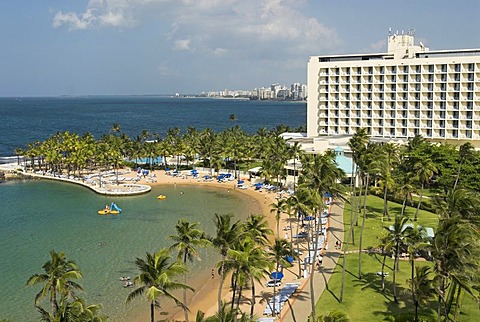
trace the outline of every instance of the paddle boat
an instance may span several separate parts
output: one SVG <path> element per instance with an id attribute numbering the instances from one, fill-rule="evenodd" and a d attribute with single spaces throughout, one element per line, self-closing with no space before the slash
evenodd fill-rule
<path id="1" fill-rule="evenodd" d="M 156 199 L 162 200 L 166 199 L 166 196 L 164 195 L 160 195 L 156 197 L 158 198 Z"/>
<path id="2" fill-rule="evenodd" d="M 122 210 L 117 206 L 115 202 L 112 202 L 109 207 L 107 204 L 105 208 L 98 211 L 97 213 L 100 215 L 106 215 L 111 214 L 113 215 L 120 214 Z"/>

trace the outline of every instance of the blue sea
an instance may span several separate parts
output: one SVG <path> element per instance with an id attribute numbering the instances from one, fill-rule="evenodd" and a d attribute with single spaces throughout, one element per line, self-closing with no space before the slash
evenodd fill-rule
<path id="1" fill-rule="evenodd" d="M 197 222 L 209 233 L 214 233 L 212 221 L 214 213 L 234 213 L 239 219 L 259 211 L 260 205 L 247 197 L 233 192 L 198 186 L 170 186 L 154 187 L 152 192 L 141 196 L 112 198 L 98 195 L 83 187 L 65 183 L 38 180 L 10 181 L 0 184 L 0 276 L 0 319 L 12 321 L 35 321 L 39 319 L 32 303 L 38 288 L 24 286 L 31 274 L 42 272 L 41 266 L 49 259 L 49 250 L 64 251 L 69 259 L 75 260 L 85 276 L 80 282 L 84 289 L 88 303 L 102 303 L 110 321 L 131 321 L 141 311 L 148 311 L 148 303 L 142 299 L 126 306 L 125 299 L 131 289 L 124 289 L 118 277 L 136 274 L 134 259 L 169 245 L 168 235 L 173 234 L 176 221 L 181 218 Z M 62 97 L 58 98 L 0 98 L 0 160 L 13 155 L 14 149 L 38 140 L 43 140 L 61 130 L 79 133 L 91 132 L 97 137 L 109 131 L 113 123 L 120 124 L 122 131 L 133 137 L 144 130 L 162 135 L 170 128 L 177 127 L 183 130 L 192 125 L 200 130 L 207 127 L 220 131 L 237 124 L 248 133 L 254 133 L 261 127 L 271 129 L 280 124 L 296 127 L 306 125 L 306 107 L 305 103 L 214 99 L 154 97 Z M 203 260 L 195 263 L 194 273 L 207 276 L 217 257 L 211 252 L 202 252 Z M 114 200 L 123 210 L 120 216 L 97 216 L 97 209 Z M 160 194 L 167 195 L 167 200 L 159 201 L 155 198 Z M 237 116 L 235 123 L 229 120 L 231 113 Z"/>

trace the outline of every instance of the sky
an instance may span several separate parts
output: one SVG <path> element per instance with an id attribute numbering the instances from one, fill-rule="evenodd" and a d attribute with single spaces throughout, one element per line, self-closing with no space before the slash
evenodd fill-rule
<path id="1" fill-rule="evenodd" d="M 306 72 L 309 56 L 335 54 L 385 52 L 388 32 L 414 29 L 416 43 L 420 41 L 432 50 L 470 48 L 480 48 L 480 1 L 476 0 L 0 0 L 0 96 L 115 95 L 197 94 L 208 91 L 251 89 L 277 83 L 287 86 L 295 82 L 306 83 Z"/>

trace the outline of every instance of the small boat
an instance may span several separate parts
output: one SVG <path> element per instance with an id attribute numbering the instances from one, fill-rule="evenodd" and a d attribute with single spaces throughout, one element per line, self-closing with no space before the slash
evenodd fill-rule
<path id="1" fill-rule="evenodd" d="M 125 288 L 129 287 L 133 287 L 133 282 L 129 281 L 128 281 L 122 286 Z"/>
<path id="2" fill-rule="evenodd" d="M 123 276 L 118 279 L 121 281 L 130 281 L 131 279 L 131 277 L 129 276 Z"/>
<path id="3" fill-rule="evenodd" d="M 156 197 L 158 198 L 156 199 L 162 200 L 166 199 L 166 196 L 164 195 L 160 195 Z"/>
<path id="4" fill-rule="evenodd" d="M 110 210 L 108 209 L 102 209 L 97 212 L 99 215 L 105 215 L 110 214 Z"/>

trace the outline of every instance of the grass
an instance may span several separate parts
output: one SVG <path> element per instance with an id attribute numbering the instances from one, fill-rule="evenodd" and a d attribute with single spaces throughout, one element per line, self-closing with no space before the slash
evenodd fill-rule
<path id="1" fill-rule="evenodd" d="M 385 272 L 390 273 L 385 279 L 385 290 L 381 291 L 381 277 L 376 273 L 381 271 L 382 256 L 378 254 L 362 254 L 362 279 L 358 279 L 358 252 L 347 255 L 344 293 L 343 302 L 339 304 L 343 258 L 337 265 L 326 289 L 323 293 L 316 305 L 317 315 L 324 315 L 333 310 L 339 310 L 348 314 L 352 321 L 412 321 L 414 307 L 407 282 L 410 277 L 410 266 L 408 261 L 400 261 L 400 269 L 397 273 L 396 280 L 399 304 L 395 304 L 393 300 L 393 279 L 392 272 L 393 262 L 392 258 L 387 258 Z M 379 242 L 378 238 L 385 226 L 392 225 L 395 213 L 400 214 L 402 205 L 390 202 L 388 203 L 392 221 L 382 218 L 383 208 L 383 199 L 370 195 L 367 200 L 367 216 L 364 233 L 362 249 L 378 247 Z M 471 296 L 464 295 L 461 304 L 461 313 L 458 321 L 476 321 L 479 313 L 478 306 Z M 420 308 L 419 315 L 424 317 L 424 321 L 436 321 L 436 296 L 433 296 L 430 302 Z M 438 219 L 435 214 L 420 210 L 417 223 L 425 227 L 433 227 L 435 231 Z M 345 204 L 344 217 L 346 232 L 350 228 L 350 204 Z M 355 239 L 356 245 L 349 245 L 349 250 L 358 249 L 358 240 L 360 231 L 361 217 L 359 217 L 359 226 L 355 228 Z M 414 215 L 415 208 L 407 207 L 406 213 L 411 219 Z M 425 261 L 417 261 L 415 265 L 428 265 L 432 267 L 432 263 Z M 394 315 L 398 320 L 393 319 Z"/>

